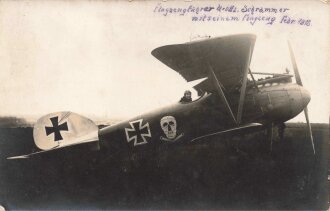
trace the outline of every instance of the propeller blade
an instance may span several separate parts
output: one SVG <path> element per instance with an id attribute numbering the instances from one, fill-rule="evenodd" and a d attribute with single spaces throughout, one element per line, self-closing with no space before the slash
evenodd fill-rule
<path id="1" fill-rule="evenodd" d="M 291 61 L 293 66 L 295 78 L 298 85 L 303 86 L 302 82 L 298 69 L 297 65 L 292 48 L 290 43 L 288 40 L 288 45 L 290 53 Z M 304 110 L 304 112 L 305 116 L 309 134 L 311 143 L 312 145 L 313 153 L 315 154 L 314 140 L 313 139 L 311 127 L 309 120 L 308 110 L 307 105 Z"/>
<path id="2" fill-rule="evenodd" d="M 315 155 L 315 150 L 313 137 L 311 127 L 311 125 L 309 121 L 308 109 L 306 105 L 306 109 L 305 107 L 304 112 L 308 128 L 310 139 L 312 146 L 313 152 Z"/>
<path id="3" fill-rule="evenodd" d="M 300 76 L 297 65 L 294 55 L 290 42 L 288 41 L 289 50 L 290 52 L 290 56 L 294 71 L 295 79 L 296 79 L 296 83 L 301 86 L 303 86 Z"/>

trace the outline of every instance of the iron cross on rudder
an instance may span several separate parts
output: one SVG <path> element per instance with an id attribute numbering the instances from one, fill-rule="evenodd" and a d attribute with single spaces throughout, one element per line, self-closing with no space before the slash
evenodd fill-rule
<path id="1" fill-rule="evenodd" d="M 67 122 L 65 122 L 59 125 L 58 118 L 58 116 L 50 118 L 51 121 L 53 126 L 51 127 L 45 127 L 46 133 L 47 136 L 53 133 L 54 133 L 54 141 L 58 141 L 63 140 L 61 133 L 61 131 L 68 131 L 68 127 Z"/>

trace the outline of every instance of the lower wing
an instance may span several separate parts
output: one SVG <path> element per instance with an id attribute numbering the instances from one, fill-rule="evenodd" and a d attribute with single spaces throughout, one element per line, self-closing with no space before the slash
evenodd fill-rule
<path id="1" fill-rule="evenodd" d="M 218 136 L 226 134 L 242 132 L 248 132 L 254 130 L 260 129 L 264 126 L 262 124 L 258 123 L 252 123 L 244 125 L 243 125 L 239 127 L 232 128 L 227 130 L 219 131 L 214 133 L 210 133 L 196 138 L 190 141 L 192 142 L 199 141 L 203 139 L 215 136 Z"/>

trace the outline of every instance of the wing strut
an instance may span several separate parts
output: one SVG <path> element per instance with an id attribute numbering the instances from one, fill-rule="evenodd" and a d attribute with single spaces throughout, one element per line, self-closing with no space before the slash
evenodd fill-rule
<path id="1" fill-rule="evenodd" d="M 216 76 L 214 72 L 212 67 L 209 65 L 208 64 L 209 70 L 210 72 L 213 80 L 212 80 L 214 84 L 217 89 L 219 95 L 221 99 L 224 103 L 228 112 L 231 116 L 234 123 L 237 124 L 237 122 L 231 109 L 231 108 L 221 87 L 221 85 Z"/>
<path id="2" fill-rule="evenodd" d="M 260 91 L 257 85 L 253 75 L 250 68 L 249 69 L 249 74 L 250 74 L 253 81 L 254 85 L 258 92 L 260 92 Z"/>
<path id="3" fill-rule="evenodd" d="M 237 115 L 237 124 L 239 125 L 241 122 L 241 120 L 243 108 L 245 96 L 247 81 L 247 77 L 249 69 L 249 64 L 251 59 L 251 55 L 252 53 L 249 54 L 250 58 L 247 61 L 247 62 L 244 66 L 243 80 L 242 85 L 240 91 L 240 96 L 238 108 Z M 250 53 L 253 49 L 250 45 Z"/>

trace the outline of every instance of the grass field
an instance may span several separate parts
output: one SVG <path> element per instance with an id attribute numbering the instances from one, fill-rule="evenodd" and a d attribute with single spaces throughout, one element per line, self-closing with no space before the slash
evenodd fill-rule
<path id="1" fill-rule="evenodd" d="M 32 127 L 9 127 L 9 123 L 0 129 L 0 204 L 9 209 L 138 209 L 301 209 L 327 209 L 328 197 L 327 171 L 328 167 L 329 124 L 312 124 L 317 156 L 313 156 L 304 124 L 287 124 L 284 141 L 275 140 L 271 154 L 262 133 L 255 133 L 239 137 L 228 137 L 221 140 L 214 140 L 189 146 L 178 146 L 154 148 L 148 151 L 130 153 L 120 152 L 113 154 L 102 151 L 91 151 L 88 146 L 75 147 L 24 160 L 5 160 L 9 156 L 25 154 L 36 150 L 32 137 Z"/>

